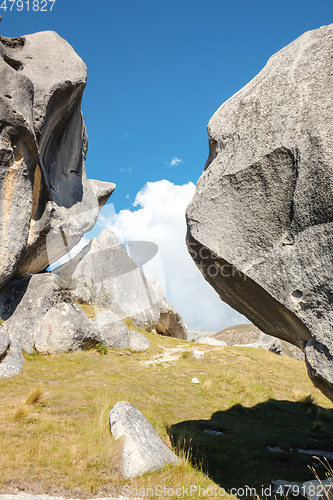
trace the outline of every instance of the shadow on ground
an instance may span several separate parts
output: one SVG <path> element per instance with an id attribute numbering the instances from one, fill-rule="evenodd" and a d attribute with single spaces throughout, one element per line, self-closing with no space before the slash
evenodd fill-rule
<path id="1" fill-rule="evenodd" d="M 219 485 L 229 491 L 233 488 L 240 488 L 246 485 L 261 491 L 262 486 L 268 487 L 273 480 L 281 479 L 289 481 L 304 481 L 314 479 L 314 474 L 307 466 L 314 465 L 321 478 L 325 478 L 325 468 L 311 455 L 300 454 L 296 450 L 300 448 L 310 450 L 321 450 L 333 452 L 333 410 L 322 408 L 312 403 L 310 398 L 298 402 L 269 400 L 250 408 L 236 405 L 225 411 L 219 411 L 213 414 L 210 420 L 196 420 L 181 422 L 169 427 L 168 432 L 176 449 L 189 452 L 192 464 L 200 467 Z M 284 451 L 275 452 L 270 449 L 277 447 Z"/>

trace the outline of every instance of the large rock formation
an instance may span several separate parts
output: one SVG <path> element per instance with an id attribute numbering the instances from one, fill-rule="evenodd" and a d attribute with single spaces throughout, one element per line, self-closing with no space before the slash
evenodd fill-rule
<path id="1" fill-rule="evenodd" d="M 220 107 L 210 121 L 208 127 L 210 152 L 204 171 L 198 182 L 196 193 L 187 211 L 189 250 L 204 276 L 226 302 L 246 316 L 265 333 L 293 343 L 304 351 L 309 374 L 315 384 L 333 401 L 333 290 L 332 286 L 333 248 L 333 24 L 305 34 L 273 56 L 262 71 L 246 86 Z"/>
<path id="2" fill-rule="evenodd" d="M 152 277 L 143 273 L 125 251 L 116 236 L 109 230 L 103 230 L 98 237 L 94 239 L 82 249 L 80 253 L 67 263 L 52 271 L 59 275 L 64 283 L 68 282 L 73 289 L 73 296 L 84 301 L 88 299 L 94 305 L 101 305 L 105 308 L 111 310 L 122 319 L 131 318 L 137 326 L 143 326 L 150 329 L 155 327 L 162 334 L 183 339 L 187 339 L 187 330 L 185 325 L 176 309 L 165 300 L 161 288 Z"/>
<path id="3" fill-rule="evenodd" d="M 48 354 L 62 353 L 93 348 L 97 344 L 101 343 L 108 347 L 116 349 L 130 349 L 135 352 L 145 351 L 150 345 L 148 339 L 138 332 L 128 329 L 119 317 L 108 311 L 101 313 L 95 321 L 91 321 L 80 307 L 71 301 L 68 289 L 64 287 L 58 276 L 51 273 L 43 273 L 24 278 L 12 280 L 0 291 L 0 315 L 2 319 L 0 329 L 0 378 L 7 377 L 19 373 L 23 362 L 22 349 L 28 353 L 32 353 L 36 350 L 41 353 Z"/>
<path id="4" fill-rule="evenodd" d="M 67 42 L 53 32 L 43 32 L 18 38 L 0 38 L 0 75 L 1 81 L 0 104 L 0 226 L 1 230 L 0 253 L 0 286 L 7 282 L 16 271 L 20 273 L 38 273 L 67 252 L 79 241 L 83 234 L 91 229 L 97 220 L 99 208 L 104 204 L 114 189 L 114 184 L 86 180 L 84 164 L 87 148 L 87 137 L 80 107 L 82 95 L 86 82 L 86 66 Z"/>

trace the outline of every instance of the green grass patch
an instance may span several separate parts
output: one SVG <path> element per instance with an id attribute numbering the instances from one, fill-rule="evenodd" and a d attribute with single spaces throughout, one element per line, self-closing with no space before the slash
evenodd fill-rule
<path id="1" fill-rule="evenodd" d="M 0 404 L 0 471 L 0 492 L 8 493 L 16 488 L 33 493 L 61 494 L 65 496 L 120 495 L 125 484 L 137 489 L 165 485 L 172 488 L 195 485 L 226 488 L 257 487 L 268 484 L 275 479 L 302 481 L 314 478 L 307 465 L 312 462 L 311 457 L 289 452 L 290 448 L 328 449 L 333 440 L 332 405 L 310 382 L 303 362 L 278 356 L 259 349 L 233 347 L 223 348 L 200 346 L 206 356 L 200 360 L 180 353 L 179 358 L 167 362 L 162 359 L 168 349 L 181 348 L 187 352 L 197 348 L 192 343 L 145 332 L 151 343 L 151 348 L 146 352 L 123 356 L 121 352 L 110 349 L 102 356 L 95 350 L 59 355 L 26 355 L 22 373 L 9 379 L 0 380 L 1 399 Z M 129 482 L 121 478 L 120 469 L 121 443 L 114 441 L 110 434 L 108 419 L 110 409 L 120 400 L 128 400 L 147 417 L 164 441 L 182 457 L 180 465 L 142 476 Z M 283 448 L 283 453 L 272 453 L 266 446 Z M 223 433 L 216 435 L 205 433 L 206 429 Z M 191 384 L 192 377 L 198 378 L 199 384 Z"/>

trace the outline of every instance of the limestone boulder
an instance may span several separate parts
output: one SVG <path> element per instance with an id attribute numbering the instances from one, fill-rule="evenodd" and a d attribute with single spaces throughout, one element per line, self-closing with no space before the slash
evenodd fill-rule
<path id="1" fill-rule="evenodd" d="M 18 353 L 22 350 L 29 353 L 33 353 L 35 349 L 42 353 L 48 353 L 65 352 L 87 348 L 101 341 L 99 329 L 88 318 L 80 307 L 70 302 L 68 295 L 68 291 L 61 286 L 59 277 L 50 273 L 44 273 L 27 277 L 22 279 L 13 280 L 0 291 L 0 316 L 3 320 L 3 327 L 0 331 L 8 332 L 10 358 L 7 353 L 0 363 L 0 367 L 9 360 L 14 352 L 16 359 L 24 360 Z"/>
<path id="2" fill-rule="evenodd" d="M 48 31 L 17 38 L 0 37 L 0 74 L 2 84 L 0 94 L 0 225 L 1 230 L 0 251 L 0 286 L 8 281 L 14 273 L 38 273 L 69 251 L 96 222 L 99 210 L 115 188 L 114 184 L 87 180 L 84 165 L 87 148 L 87 137 L 81 110 L 81 100 L 86 81 L 86 66 L 68 43 L 55 33 Z"/>
<path id="3" fill-rule="evenodd" d="M 167 336 L 187 340 L 188 336 L 187 328 L 182 318 L 174 306 L 172 306 L 162 295 L 160 302 L 160 317 L 158 322 L 155 328 L 157 332 Z"/>
<path id="4" fill-rule="evenodd" d="M 8 378 L 18 374 L 21 372 L 22 367 L 24 360 L 20 344 L 17 339 L 13 336 L 9 334 L 9 345 L 7 349 L 0 358 L 0 379 L 4 378 Z"/>
<path id="5" fill-rule="evenodd" d="M 0 359 L 2 359 L 9 347 L 10 343 L 9 335 L 5 327 L 1 326 L 0 327 Z"/>
<path id="6" fill-rule="evenodd" d="M 281 353 L 281 344 L 280 340 L 275 337 L 265 334 L 261 331 L 260 333 L 257 340 L 253 343 L 247 344 L 242 344 L 243 347 L 246 347 L 261 348 L 273 353 L 280 355 Z"/>
<path id="7" fill-rule="evenodd" d="M 7 330 L 16 340 L 23 350 L 29 353 L 33 353 L 34 349 L 34 336 L 40 322 L 48 311 L 61 300 L 62 290 L 59 284 L 59 277 L 50 273 L 45 273 L 11 281 L 0 292 L 0 317 L 4 320 L 4 324 Z"/>
<path id="8" fill-rule="evenodd" d="M 178 465 L 179 461 L 178 457 L 171 451 L 161 439 L 153 427 L 139 410 L 127 401 L 119 401 L 112 409 L 110 413 L 110 427 L 112 435 L 116 439 L 123 438 L 122 459 L 122 471 L 123 477 L 127 479 L 136 477 L 142 474 L 160 469 L 169 464 Z"/>
<path id="9" fill-rule="evenodd" d="M 96 324 L 99 329 L 101 342 L 107 347 L 119 349 L 128 349 L 130 345 L 130 333 L 128 328 L 124 322 L 117 316 L 111 311 L 102 311 L 97 317 L 95 321 Z"/>
<path id="10" fill-rule="evenodd" d="M 73 290 L 73 296 L 78 297 L 90 296 L 90 302 L 95 306 L 101 305 L 105 308 L 109 309 L 121 319 L 132 318 L 136 326 L 144 327 L 150 330 L 155 327 L 160 333 L 179 338 L 187 339 L 187 329 L 179 314 L 174 307 L 165 300 L 161 288 L 152 277 L 143 273 L 125 251 L 117 237 L 109 230 L 103 230 L 98 237 L 93 239 L 78 255 L 65 264 L 52 271 L 62 279 L 71 281 Z"/>
<path id="11" fill-rule="evenodd" d="M 140 333 L 134 330 L 129 330 L 125 323 L 116 315 L 111 311 L 106 310 L 100 313 L 95 320 L 95 323 L 99 330 L 99 336 L 101 343 L 108 347 L 115 349 L 129 349 L 135 352 L 142 352 L 146 350 L 150 347 L 150 343 L 146 337 Z"/>
<path id="12" fill-rule="evenodd" d="M 139 269 L 123 248 L 116 236 L 109 230 L 103 230 L 98 237 L 89 242 L 76 257 L 53 271 L 61 277 L 71 276 L 76 288 L 86 287 L 90 292 L 92 305 L 101 305 L 123 319 L 131 317 L 138 326 L 149 324 L 155 325 L 159 318 L 159 298 L 149 284 L 146 277 Z"/>
<path id="13" fill-rule="evenodd" d="M 132 351 L 137 353 L 147 351 L 150 347 L 150 343 L 148 339 L 142 334 L 139 332 L 135 330 L 130 330 L 129 333 L 129 344 L 128 348 Z"/>
<path id="14" fill-rule="evenodd" d="M 38 153 L 34 125 L 33 109 L 34 91 L 33 83 L 21 72 L 22 64 L 16 56 L 21 50 L 24 44 L 24 40 L 20 38 L 9 39 L 0 37 L 0 74 L 1 80 L 0 103 L 0 232 L 0 284 L 7 282 L 14 273 L 25 250 L 29 232 L 33 203 L 34 174 L 38 164 Z"/>
<path id="15" fill-rule="evenodd" d="M 200 336 L 195 339 L 195 342 L 202 344 L 214 346 L 225 347 L 228 345 L 223 341 L 221 340 L 217 340 L 216 338 L 210 337 Z"/>
<path id="16" fill-rule="evenodd" d="M 34 346 L 37 351 L 43 354 L 50 354 L 63 353 L 81 350 L 88 350 L 92 348 L 101 341 L 98 330 L 92 321 L 90 321 L 79 306 L 65 302 L 61 302 L 47 311 L 40 321 L 38 326 L 34 334 Z"/>
<path id="17" fill-rule="evenodd" d="M 190 253 L 206 279 L 229 305 L 248 317 L 262 332 L 292 343 L 303 350 L 311 381 L 333 400 L 333 291 L 332 287 L 333 255 L 333 24 L 306 33 L 271 57 L 264 69 L 246 86 L 221 106 L 208 123 L 209 156 L 192 201 L 187 210 L 188 235 L 187 242 Z"/>

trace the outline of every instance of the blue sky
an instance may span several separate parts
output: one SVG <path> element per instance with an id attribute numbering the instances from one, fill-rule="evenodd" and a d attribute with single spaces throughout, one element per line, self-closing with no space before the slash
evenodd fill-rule
<path id="1" fill-rule="evenodd" d="M 184 210 L 194 193 L 194 186 L 202 172 L 208 153 L 206 126 L 210 118 L 220 105 L 246 84 L 263 68 L 270 56 L 305 32 L 333 22 L 333 0 L 278 0 L 254 1 L 198 0 L 98 0 L 94 2 L 83 0 L 56 0 L 52 12 L 34 12 L 25 10 L 18 12 L 16 3 L 10 13 L 11 2 L 7 1 L 8 10 L 0 9 L 3 19 L 0 25 L 0 33 L 5 36 L 17 36 L 44 30 L 54 30 L 69 42 L 86 63 L 88 70 L 88 80 L 82 106 L 89 139 L 89 146 L 86 167 L 88 177 L 115 182 L 118 186 L 111 198 L 112 205 L 103 213 L 104 221 L 92 234 L 96 235 L 104 226 L 113 229 L 121 240 L 143 239 L 156 242 L 160 249 L 157 277 L 163 284 L 166 296 L 179 310 L 190 328 L 217 330 L 245 320 L 223 304 L 198 272 L 194 277 L 194 266 L 186 251 L 184 241 L 185 233 Z M 118 214 L 115 219 L 109 217 L 114 209 Z"/>
<path id="2" fill-rule="evenodd" d="M 83 0 L 56 0 L 52 12 L 19 12 L 0 9 L 3 20 L 0 25 L 0 33 L 5 36 L 16 36 L 43 30 L 55 30 L 70 43 L 88 66 L 88 80 L 83 102 L 83 110 L 89 136 L 89 150 L 86 166 L 88 176 L 115 182 L 118 186 L 112 200 L 117 210 L 130 206 L 130 202 L 147 181 L 166 179 L 177 184 L 196 182 L 202 171 L 208 152 L 206 128 L 209 119 L 219 106 L 257 74 L 271 55 L 306 31 L 333 22 L 333 0 L 302 1 L 298 0 L 247 1 L 205 0 L 98 0 L 94 2 Z M 183 161 L 170 168 L 170 163 L 175 156 Z"/>

